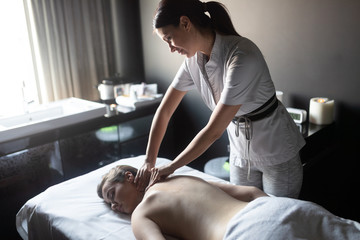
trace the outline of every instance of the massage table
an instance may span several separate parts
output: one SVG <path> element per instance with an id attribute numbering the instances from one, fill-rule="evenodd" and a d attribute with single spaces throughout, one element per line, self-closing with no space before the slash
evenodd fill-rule
<path id="1" fill-rule="evenodd" d="M 110 169 L 118 165 L 130 165 L 140 169 L 146 156 L 139 156 L 120 160 L 81 176 L 69 180 L 53 186 L 26 202 L 17 214 L 16 221 L 17 231 L 23 239 L 77 239 L 75 240 L 104 239 L 108 240 L 123 239 L 130 240 L 135 239 L 131 229 L 130 216 L 111 211 L 109 206 L 102 199 L 98 197 L 96 189 L 101 180 L 102 176 L 107 173 Z M 174 175 L 187 175 L 196 176 L 210 181 L 225 181 L 220 179 L 196 170 L 190 167 L 184 166 L 175 171 Z M 170 160 L 162 158 L 158 158 L 156 164 L 158 166 L 168 163 Z"/>
<path id="2" fill-rule="evenodd" d="M 138 156 L 138 157 L 123 159 L 93 171 L 89 173 L 53 186 L 28 201 L 20 210 L 17 215 L 16 222 L 17 229 L 22 239 L 51 239 L 56 240 L 71 239 L 78 240 L 101 239 L 108 240 L 123 239 L 130 240 L 135 239 L 131 227 L 130 216 L 114 212 L 103 200 L 97 196 L 97 186 L 100 182 L 103 175 L 116 165 L 130 165 L 140 169 L 146 156 Z M 251 202 L 229 222 L 229 239 L 285 239 L 333 239 L 360 239 L 360 223 L 336 216 L 314 203 L 285 198 L 271 197 L 262 197 Z M 188 175 L 202 178 L 207 181 L 228 182 L 185 166 L 175 171 L 174 175 Z M 170 160 L 158 157 L 156 166 L 167 164 Z M 299 236 L 307 236 L 302 238 Z"/>

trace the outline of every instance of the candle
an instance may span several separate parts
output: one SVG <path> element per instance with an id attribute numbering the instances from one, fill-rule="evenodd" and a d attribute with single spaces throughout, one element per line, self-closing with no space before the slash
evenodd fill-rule
<path id="1" fill-rule="evenodd" d="M 279 101 L 283 102 L 283 92 L 281 91 L 276 91 L 276 96 Z"/>
<path id="2" fill-rule="evenodd" d="M 331 100 L 327 98 L 322 98 L 316 97 L 318 98 L 311 98 L 310 100 L 309 115 L 309 121 L 312 123 L 319 125 L 323 125 L 330 124 L 333 122 L 334 118 L 334 100 Z"/>

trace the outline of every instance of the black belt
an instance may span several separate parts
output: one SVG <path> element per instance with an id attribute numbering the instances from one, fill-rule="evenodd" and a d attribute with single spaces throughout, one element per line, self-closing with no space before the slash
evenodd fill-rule
<path id="1" fill-rule="evenodd" d="M 257 109 L 247 114 L 240 116 L 236 117 L 231 121 L 236 124 L 238 122 L 245 122 L 246 117 L 248 120 L 255 121 L 262 119 L 266 117 L 276 109 L 278 105 L 278 101 L 275 93 L 268 101 Z"/>

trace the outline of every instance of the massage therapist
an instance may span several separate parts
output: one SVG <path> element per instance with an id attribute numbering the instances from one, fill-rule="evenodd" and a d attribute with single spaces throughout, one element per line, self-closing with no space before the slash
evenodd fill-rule
<path id="1" fill-rule="evenodd" d="M 225 6 L 217 2 L 203 2 L 196 0 L 162 0 L 159 4 L 153 22 L 153 26 L 157 34 L 169 47 L 171 52 L 177 52 L 186 58 L 168 89 L 154 117 L 150 132 L 145 161 L 138 173 L 135 180 L 139 189 L 144 189 L 151 175 L 150 185 L 171 174 L 178 168 L 187 164 L 194 160 L 203 153 L 227 130 L 230 144 L 230 180 L 233 184 L 255 186 L 272 195 L 297 198 L 301 189 L 303 172 L 299 152 L 305 142 L 292 119 L 281 102 L 277 100 L 274 86 L 267 65 L 259 48 L 250 40 L 239 35 L 234 28 Z M 196 88 L 207 106 L 211 109 L 212 113 L 206 126 L 200 131 L 183 151 L 169 164 L 158 168 L 154 168 L 159 149 L 167 128 L 168 123 L 175 110 L 187 92 Z"/>

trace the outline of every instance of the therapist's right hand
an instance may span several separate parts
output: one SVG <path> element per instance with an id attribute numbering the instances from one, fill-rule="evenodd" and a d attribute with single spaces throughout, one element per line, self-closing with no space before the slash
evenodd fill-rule
<path id="1" fill-rule="evenodd" d="M 147 162 L 145 162 L 140 169 L 139 168 L 134 181 L 134 182 L 136 185 L 138 191 L 145 191 L 146 187 L 148 186 L 151 174 L 151 170 L 154 166 L 155 165 Z"/>

